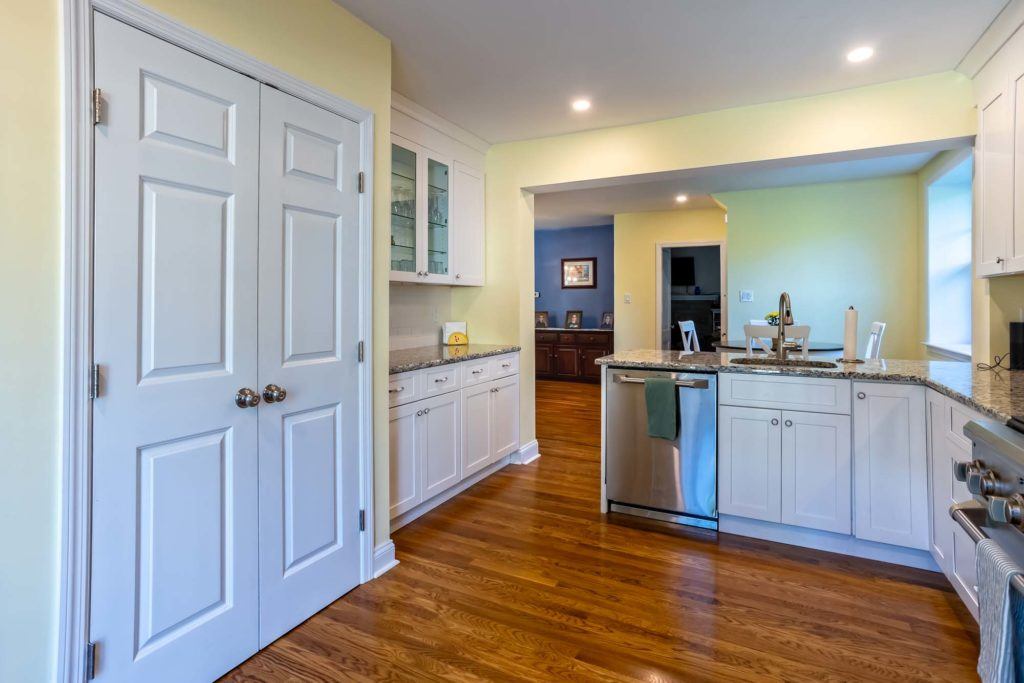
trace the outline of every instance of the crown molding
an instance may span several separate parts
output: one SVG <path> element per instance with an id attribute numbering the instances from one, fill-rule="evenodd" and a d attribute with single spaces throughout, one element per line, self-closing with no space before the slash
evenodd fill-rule
<path id="1" fill-rule="evenodd" d="M 441 133 L 462 143 L 485 155 L 492 144 L 483 139 L 414 102 L 399 93 L 392 91 L 392 108 L 436 130 Z"/>
<path id="2" fill-rule="evenodd" d="M 1005 6 L 967 52 L 955 69 L 959 73 L 973 79 L 996 54 L 1024 24 L 1024 0 L 1009 0 Z"/>

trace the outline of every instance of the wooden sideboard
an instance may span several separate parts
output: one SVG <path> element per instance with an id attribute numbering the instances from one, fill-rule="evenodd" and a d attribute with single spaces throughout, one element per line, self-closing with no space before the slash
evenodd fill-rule
<path id="1" fill-rule="evenodd" d="M 536 376 L 540 378 L 600 382 L 602 368 L 594 363 L 596 359 L 613 352 L 613 330 L 567 330 L 542 328 L 535 331 L 536 365 Z"/>

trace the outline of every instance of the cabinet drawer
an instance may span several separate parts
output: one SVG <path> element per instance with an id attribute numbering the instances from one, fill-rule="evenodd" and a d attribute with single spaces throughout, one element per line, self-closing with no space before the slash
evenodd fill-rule
<path id="1" fill-rule="evenodd" d="M 518 354 L 511 354 L 490 359 L 491 369 L 491 374 L 492 378 L 497 378 L 517 374 L 519 369 L 518 362 Z"/>
<path id="2" fill-rule="evenodd" d="M 558 338 L 558 342 L 562 344 L 575 344 L 577 337 L 574 333 L 559 333 Z"/>
<path id="3" fill-rule="evenodd" d="M 461 385 L 461 364 L 456 363 L 420 371 L 419 380 L 419 393 L 421 398 L 438 395 L 459 389 Z"/>
<path id="4" fill-rule="evenodd" d="M 728 405 L 797 410 L 822 413 L 851 414 L 850 380 L 778 375 L 760 375 L 726 372 L 719 375 L 719 404 Z"/>
<path id="5" fill-rule="evenodd" d="M 611 335 L 601 333 L 581 333 L 577 335 L 578 343 L 585 345 L 596 345 L 607 346 Z"/>
<path id="6" fill-rule="evenodd" d="M 550 344 L 555 343 L 558 339 L 558 333 L 554 332 L 537 332 L 535 338 L 536 343 L 541 344 Z"/>
<path id="7" fill-rule="evenodd" d="M 493 376 L 491 365 L 491 359 L 487 358 L 477 361 L 467 362 L 463 364 L 463 386 L 467 387 L 489 381 Z"/>
<path id="8" fill-rule="evenodd" d="M 409 372 L 392 375 L 389 378 L 389 407 L 400 405 L 419 398 L 419 387 L 417 381 L 417 377 L 418 371 Z"/>

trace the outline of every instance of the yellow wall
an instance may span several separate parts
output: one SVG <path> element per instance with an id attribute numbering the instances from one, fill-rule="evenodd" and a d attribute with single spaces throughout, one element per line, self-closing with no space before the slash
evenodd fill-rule
<path id="1" fill-rule="evenodd" d="M 43 681 L 54 674 L 58 569 L 58 512 L 60 388 L 60 113 L 58 7 L 56 0 L 33 3 L 4 0 L 0 5 L 0 209 L 0 307 L 3 329 L 0 335 L 0 367 L 6 388 L 0 396 L 0 563 L 0 681 Z"/>
<path id="2" fill-rule="evenodd" d="M 659 256 L 657 243 L 680 242 L 703 242 L 726 241 L 725 212 L 717 207 L 713 209 L 628 213 L 614 215 L 615 303 L 615 351 L 619 352 L 634 349 L 653 349 L 658 347 L 657 268 Z M 630 293 L 632 304 L 623 303 L 625 293 Z"/>
<path id="3" fill-rule="evenodd" d="M 486 188 L 487 285 L 482 288 L 459 288 L 453 294 L 453 318 L 471 321 L 475 340 L 483 342 L 518 342 L 523 348 L 521 363 L 521 440 L 525 443 L 535 438 L 533 370 L 533 229 L 532 194 L 522 188 L 592 179 L 828 153 L 971 136 L 976 128 L 971 82 L 953 71 L 940 74 L 823 95 L 620 127 L 497 145 L 488 151 Z"/>
<path id="4" fill-rule="evenodd" d="M 777 309 L 780 292 L 789 291 L 798 323 L 811 325 L 812 340 L 842 342 L 844 311 L 850 304 L 859 310 L 859 339 L 862 347 L 872 320 L 887 322 L 883 351 L 885 357 L 913 359 L 922 357 L 918 325 L 919 285 L 919 238 L 917 180 L 915 174 L 875 179 L 715 194 L 728 210 L 728 248 L 729 336 L 742 338 L 742 324 Z M 753 290 L 753 303 L 739 303 L 739 289 Z"/>
<path id="5" fill-rule="evenodd" d="M 60 115 L 60 24 L 57 0 L 30 2 L 0 0 L 0 108 L 4 113 L 0 120 L 0 288 L 5 328 L 0 340 L 6 390 L 0 393 L 0 522 L 4 560 L 0 563 L 0 681 L 43 681 L 52 678 L 55 662 L 58 573 L 58 446 L 60 398 L 59 372 L 60 320 Z M 374 301 L 374 387 L 386 386 L 388 345 L 388 192 L 390 109 L 390 42 L 330 0 L 149 0 L 150 6 L 200 31 L 375 112 L 375 168 L 378 180 L 375 190 Z M 378 540 L 388 535 L 387 392 L 378 390 L 374 402 L 376 518 Z"/>

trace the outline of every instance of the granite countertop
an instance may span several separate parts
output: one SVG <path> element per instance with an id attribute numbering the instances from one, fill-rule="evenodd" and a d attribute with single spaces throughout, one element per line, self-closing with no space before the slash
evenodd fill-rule
<path id="1" fill-rule="evenodd" d="M 611 333 L 615 331 L 610 328 L 575 328 L 553 327 L 548 327 L 544 328 L 535 328 L 535 331 L 540 332 L 554 331 L 557 332 L 606 332 Z"/>
<path id="2" fill-rule="evenodd" d="M 1008 422 L 1011 417 L 1024 415 L 1024 371 L 979 371 L 972 363 L 955 361 L 871 360 L 861 364 L 840 364 L 837 369 L 731 365 L 729 359 L 745 357 L 743 353 L 717 353 L 703 352 L 687 354 L 676 351 L 635 350 L 603 357 L 597 360 L 597 364 L 629 368 L 692 371 L 738 372 L 777 375 L 790 375 L 920 384 L 927 386 L 1001 422 Z"/>
<path id="3" fill-rule="evenodd" d="M 437 345 L 389 351 L 389 375 L 431 367 L 520 351 L 520 347 L 516 345 L 502 345 L 470 344 L 466 346 L 449 346 Z"/>

